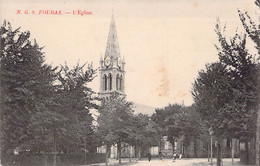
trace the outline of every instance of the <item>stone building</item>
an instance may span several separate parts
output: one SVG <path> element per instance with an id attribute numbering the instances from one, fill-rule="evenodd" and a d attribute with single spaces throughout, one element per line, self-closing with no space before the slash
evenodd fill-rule
<path id="1" fill-rule="evenodd" d="M 100 91 L 99 96 L 102 98 L 109 98 L 110 95 L 114 93 L 118 93 L 118 94 L 126 96 L 125 91 L 125 63 L 126 65 L 124 58 L 122 58 L 120 52 L 118 39 L 115 22 L 114 17 L 114 15 L 112 15 L 109 31 L 107 42 L 106 49 L 104 57 L 103 58 L 101 54 L 100 61 L 100 67 L 99 71 L 100 79 Z M 135 152 L 133 147 L 125 143 L 122 143 L 121 148 L 122 146 L 121 157 L 129 157 L 129 152 L 132 158 L 133 157 L 134 157 Z M 109 150 L 110 154 L 110 158 L 117 158 L 117 145 L 113 145 Z M 106 149 L 107 150 L 105 146 L 101 147 L 98 147 L 97 150 L 98 153 L 106 153 Z"/>
<path id="2" fill-rule="evenodd" d="M 191 158 L 205 158 L 209 157 L 210 153 L 210 143 L 209 141 L 207 142 L 200 139 L 196 139 L 187 143 L 184 145 L 183 141 L 180 137 L 175 143 L 175 153 L 181 154 L 184 156 L 182 157 Z M 238 139 L 233 139 L 231 143 L 231 139 L 223 139 L 222 144 L 221 142 L 222 153 L 222 157 L 224 158 L 229 157 L 229 159 L 232 155 L 232 145 L 233 143 L 234 151 L 234 156 L 239 158 L 239 154 L 243 144 L 240 143 Z M 171 143 L 167 141 L 167 136 L 163 137 L 159 148 L 163 156 L 167 156 L 170 157 L 173 155 L 173 151 Z M 213 157 L 216 157 L 217 154 L 216 141 L 213 141 Z"/>
<path id="3" fill-rule="evenodd" d="M 118 39 L 114 17 L 112 14 L 112 16 L 109 33 L 108 36 L 107 44 L 105 53 L 104 58 L 101 55 L 100 60 L 100 71 L 99 69 L 100 75 L 100 97 L 109 97 L 112 93 L 116 92 L 122 95 L 125 95 L 125 67 L 125 63 L 124 58 L 121 58 Z"/>

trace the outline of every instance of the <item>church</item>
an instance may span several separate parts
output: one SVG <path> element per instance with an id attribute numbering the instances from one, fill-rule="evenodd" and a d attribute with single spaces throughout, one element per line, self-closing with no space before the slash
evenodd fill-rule
<path id="1" fill-rule="evenodd" d="M 110 94 L 116 93 L 121 95 L 126 96 L 125 91 L 125 67 L 126 63 L 124 57 L 121 56 L 120 51 L 119 44 L 116 27 L 115 22 L 114 15 L 112 15 L 109 30 L 106 48 L 105 53 L 103 58 L 101 54 L 100 61 L 100 66 L 99 70 L 100 84 L 99 96 L 102 98 L 109 98 Z M 151 114 L 154 110 L 154 108 L 142 104 L 134 103 L 134 109 L 139 113 L 146 113 Z M 121 155 L 123 157 L 128 157 L 130 152 L 131 157 L 135 157 L 135 148 L 131 146 L 122 146 L 122 150 Z M 117 156 L 117 150 L 116 145 L 111 147 L 110 152 L 110 158 L 116 158 Z M 98 153 L 105 153 L 106 151 L 106 147 L 102 146 L 104 147 L 98 147 L 97 150 Z M 158 151 L 154 153 L 157 155 Z"/>
<path id="2" fill-rule="evenodd" d="M 99 71 L 100 79 L 100 89 L 99 96 L 102 98 L 109 98 L 110 94 L 117 93 L 121 95 L 126 96 L 125 91 L 125 63 L 126 65 L 124 58 L 122 58 L 120 52 L 118 39 L 115 22 L 114 17 L 114 15 L 112 15 L 109 31 L 107 42 L 106 49 L 104 57 L 103 58 L 101 54 L 100 61 L 100 67 Z M 129 146 L 126 148 L 123 146 L 121 154 L 122 154 L 122 157 L 128 157 L 128 153 L 130 149 L 131 157 L 134 157 L 135 152 L 133 147 Z M 116 145 L 115 145 L 111 147 L 110 152 L 110 158 L 116 158 L 117 156 L 117 149 Z M 103 146 L 97 148 L 97 152 L 100 153 L 105 153 L 107 149 Z"/>
<path id="3" fill-rule="evenodd" d="M 108 37 L 105 54 L 104 59 L 101 55 L 100 60 L 100 68 L 99 72 L 100 76 L 100 97 L 103 98 L 110 97 L 108 96 L 112 93 L 116 92 L 122 95 L 125 95 L 125 62 L 124 58 L 121 58 L 118 39 L 117 35 L 115 22 L 113 14 L 112 17 Z"/>

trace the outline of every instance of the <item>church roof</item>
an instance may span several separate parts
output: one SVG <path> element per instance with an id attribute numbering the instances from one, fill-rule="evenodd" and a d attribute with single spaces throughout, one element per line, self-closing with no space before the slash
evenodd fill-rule
<path id="1" fill-rule="evenodd" d="M 120 58 L 120 52 L 118 39 L 117 34 L 115 22 L 113 13 L 112 16 L 110 26 L 110 28 L 108 36 L 107 45 L 106 47 L 105 58 L 108 57 L 115 59 Z"/>
<path id="2" fill-rule="evenodd" d="M 138 113 L 136 114 L 140 113 L 144 114 L 151 115 L 155 112 L 155 108 L 150 106 L 134 102 L 134 107 L 135 113 Z"/>

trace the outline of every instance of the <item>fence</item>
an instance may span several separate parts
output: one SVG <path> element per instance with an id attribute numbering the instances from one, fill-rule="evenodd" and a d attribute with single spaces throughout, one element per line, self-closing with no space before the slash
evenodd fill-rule
<path id="1" fill-rule="evenodd" d="M 24 154 L 1 156 L 3 157 L 1 161 L 2 165 L 15 166 L 44 166 L 53 165 L 54 154 L 36 154 L 22 153 Z M 86 158 L 85 157 L 85 153 L 79 153 L 75 154 L 57 154 L 56 159 L 56 165 L 68 166 L 73 165 L 80 165 L 98 163 L 105 162 L 105 154 L 97 153 L 90 153 L 86 154 Z M 85 158 L 86 159 L 86 163 L 85 160 Z"/>

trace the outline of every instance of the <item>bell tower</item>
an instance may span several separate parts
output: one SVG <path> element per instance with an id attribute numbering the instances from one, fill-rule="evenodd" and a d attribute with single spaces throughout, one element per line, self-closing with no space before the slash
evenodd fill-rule
<path id="1" fill-rule="evenodd" d="M 114 15 L 112 15 L 109 31 L 104 59 L 101 54 L 100 61 L 100 71 L 99 69 L 100 77 L 100 97 L 108 97 L 113 93 L 118 93 L 124 95 L 125 95 L 125 74 L 124 67 L 125 69 L 125 64 L 124 57 L 122 60 L 121 58 L 118 39 L 117 35 L 115 22 L 114 17 Z"/>

